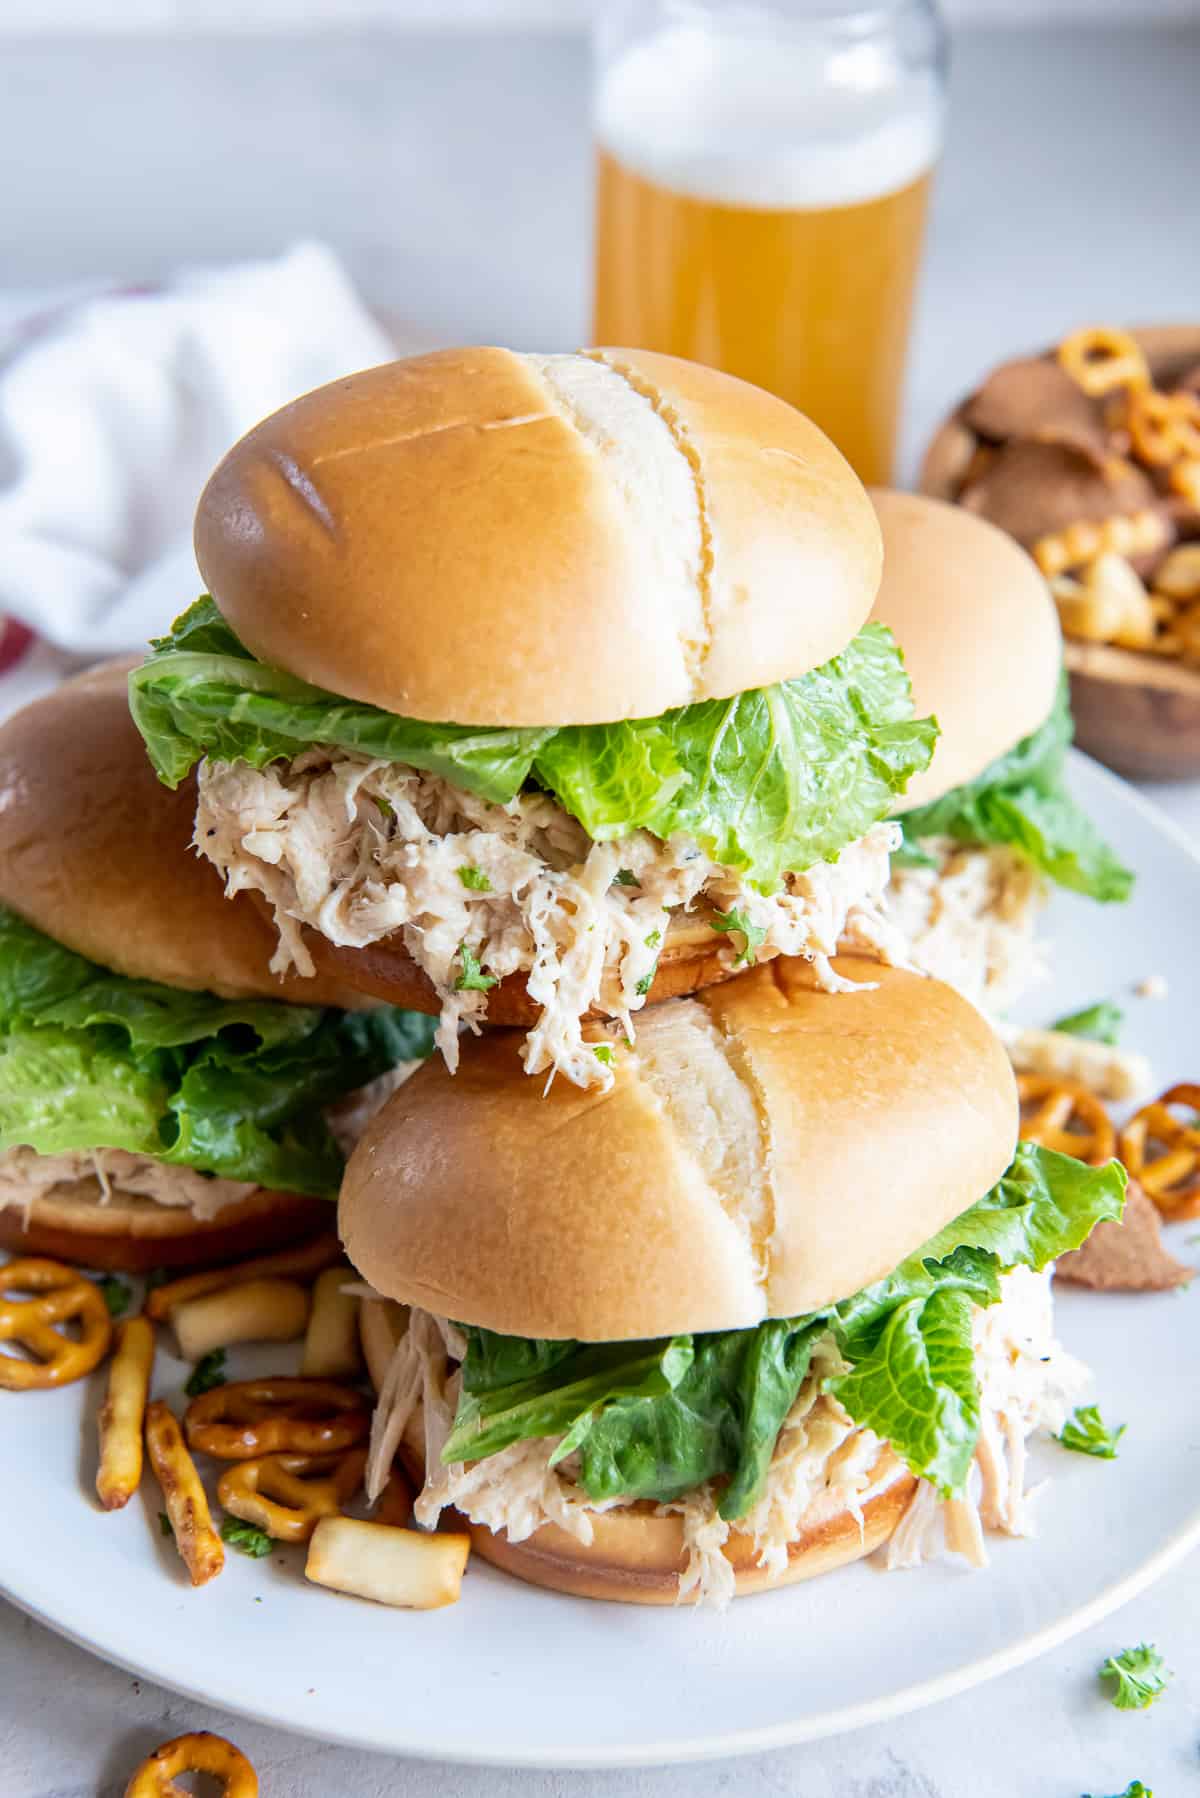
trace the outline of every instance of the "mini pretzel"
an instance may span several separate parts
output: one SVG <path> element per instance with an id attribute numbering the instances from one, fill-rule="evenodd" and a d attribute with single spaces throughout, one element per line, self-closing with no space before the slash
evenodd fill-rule
<path id="1" fill-rule="evenodd" d="M 1172 534 L 1166 520 L 1150 508 L 1135 513 L 1117 516 L 1098 522 L 1082 520 L 1040 538 L 1033 544 L 1031 552 L 1044 576 L 1053 578 L 1110 553 L 1127 558 L 1151 553 L 1165 545 Z"/>
<path id="2" fill-rule="evenodd" d="M 1200 543 L 1186 543 L 1172 550 L 1156 568 L 1153 579 L 1154 594 L 1180 601 L 1200 599 Z"/>
<path id="3" fill-rule="evenodd" d="M 320 1517 L 337 1515 L 360 1486 L 368 1452 L 363 1447 L 342 1454 L 314 1456 L 297 1454 L 271 1455 L 237 1463 L 224 1471 L 217 1485 L 218 1498 L 223 1507 L 237 1517 L 259 1527 L 274 1539 L 293 1542 L 308 1541 Z"/>
<path id="4" fill-rule="evenodd" d="M 1180 496 L 1194 509 L 1200 509 L 1200 457 L 1180 458 L 1169 471 L 1168 482 L 1172 492 Z"/>
<path id="5" fill-rule="evenodd" d="M 16 1342 L 30 1352 L 31 1360 L 0 1354 L 0 1388 L 12 1391 L 53 1388 L 68 1384 L 91 1372 L 106 1353 L 112 1337 L 112 1320 L 99 1288 L 70 1267 L 47 1258 L 14 1259 L 0 1270 L 0 1342 Z M 64 1326 L 77 1325 L 80 1332 L 78 1340 L 62 1333 Z M 18 1298 L 11 1294 L 40 1295 Z"/>
<path id="6" fill-rule="evenodd" d="M 370 1428 L 370 1410 L 359 1393 L 342 1384 L 326 1380 L 278 1377 L 237 1382 L 218 1387 L 193 1400 L 184 1416 L 189 1446 L 224 1460 L 241 1461 L 278 1453 L 310 1455 L 341 1453 L 366 1439 Z"/>
<path id="7" fill-rule="evenodd" d="M 1126 331 L 1104 326 L 1093 326 L 1076 331 L 1060 344 L 1057 354 L 1058 364 L 1087 395 L 1094 397 L 1104 396 L 1120 388 L 1144 388 L 1150 385 L 1149 370 L 1144 353 L 1134 338 Z"/>
<path id="8" fill-rule="evenodd" d="M 1111 553 L 1100 556 L 1086 568 L 1082 582 L 1061 576 L 1050 581 L 1064 632 L 1070 636 L 1092 642 L 1115 642 L 1130 648 L 1148 648 L 1154 643 L 1158 630 L 1156 611 L 1144 583 L 1128 561 Z"/>
<path id="9" fill-rule="evenodd" d="M 1195 1121 L 1200 1110 L 1200 1085 L 1184 1083 L 1175 1085 L 1140 1110 L 1120 1132 L 1120 1158 L 1163 1213 L 1174 1221 L 1200 1216 L 1200 1125 Z M 1186 1121 L 1175 1118 L 1172 1106 L 1186 1106 L 1191 1116 Z"/>
<path id="10" fill-rule="evenodd" d="M 1163 393 L 1152 388 L 1130 393 L 1127 423 L 1134 454 L 1145 464 L 1156 467 L 1168 467 L 1179 459 L 1200 456 L 1200 396 L 1189 392 Z"/>
<path id="11" fill-rule="evenodd" d="M 124 1798 L 184 1798 L 184 1789 L 174 1783 L 177 1776 L 196 1773 L 221 1781 L 221 1798 L 258 1798 L 259 1782 L 252 1764 L 230 1741 L 210 1732 L 204 1731 L 182 1735 L 162 1745 L 134 1771 L 125 1789 Z"/>
<path id="12" fill-rule="evenodd" d="M 1079 1082 L 1060 1075 L 1024 1073 L 1016 1077 L 1021 1107 L 1020 1137 L 1096 1166 L 1111 1158 L 1115 1144 L 1115 1131 L 1109 1116 L 1095 1094 Z"/>

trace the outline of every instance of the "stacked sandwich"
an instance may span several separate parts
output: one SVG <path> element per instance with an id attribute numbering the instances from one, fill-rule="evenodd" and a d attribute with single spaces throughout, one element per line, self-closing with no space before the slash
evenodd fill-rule
<path id="1" fill-rule="evenodd" d="M 371 1112 L 430 1048 L 428 1019 L 388 1007 L 364 1006 L 361 995 L 332 981 L 271 975 L 272 932 L 247 901 L 226 902 L 218 876 L 190 852 L 195 790 L 172 794 L 155 779 L 126 707 L 127 665 L 79 676 L 0 727 L 0 1247 L 101 1267 L 141 1271 L 218 1262 L 304 1237 L 329 1224 L 347 1152 Z"/>
<path id="2" fill-rule="evenodd" d="M 588 1595 L 652 1602 L 729 1596 L 801 1578 L 888 1543 L 895 1560 L 918 1560 L 942 1543 L 982 1560 L 984 1526 L 1023 1529 L 1025 1438 L 1061 1418 L 1082 1374 L 1052 1337 L 1049 1266 L 1122 1206 L 1123 1175 L 1017 1144 L 1017 1101 L 1009 1061 L 977 1007 L 916 970 L 886 904 L 908 784 L 929 766 L 937 727 L 919 717 L 892 632 L 869 618 L 880 580 L 880 529 L 867 495 L 821 433 L 780 402 L 717 373 L 633 351 L 538 357 L 476 349 L 398 362 L 312 393 L 256 428 L 221 464 L 200 502 L 196 551 L 210 589 L 130 678 L 131 709 L 162 781 L 196 785 L 195 842 L 236 900 L 276 927 L 275 970 L 298 979 L 338 977 L 367 995 L 435 1014 L 439 1049 L 369 1121 L 341 1185 L 340 1224 L 348 1252 L 378 1297 L 367 1303 L 366 1349 L 379 1389 L 369 1483 L 378 1492 L 398 1454 L 419 1483 L 418 1521 L 458 1515 L 481 1553 L 526 1579 Z"/>

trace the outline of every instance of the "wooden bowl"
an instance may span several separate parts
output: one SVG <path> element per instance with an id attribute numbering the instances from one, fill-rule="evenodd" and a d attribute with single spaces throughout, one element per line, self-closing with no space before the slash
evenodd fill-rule
<path id="1" fill-rule="evenodd" d="M 1200 671 L 1175 660 L 1112 646 L 1067 639 L 1064 646 L 1078 746 L 1120 773 L 1140 779 L 1185 779 L 1200 776 Z M 979 441 L 963 418 L 965 398 L 935 432 L 924 457 L 919 482 L 921 492 L 954 502 L 963 475 Z M 1169 381 L 1200 361 L 1200 325 L 1160 325 L 1134 328 L 1133 334 L 1145 352 L 1155 381 Z"/>

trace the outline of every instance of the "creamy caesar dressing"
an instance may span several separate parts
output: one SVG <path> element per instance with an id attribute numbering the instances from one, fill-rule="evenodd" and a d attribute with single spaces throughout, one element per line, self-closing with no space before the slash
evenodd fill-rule
<path id="1" fill-rule="evenodd" d="M 1028 1533 L 1030 1498 L 1024 1486 L 1026 1440 L 1036 1429 L 1060 1429 L 1088 1374 L 1054 1339 L 1049 1269 L 1038 1274 L 1019 1267 L 1003 1278 L 1001 1301 L 976 1313 L 974 1340 L 983 1422 L 965 1497 L 944 1502 L 927 1482 L 921 1482 L 886 1550 L 888 1567 L 912 1566 L 946 1552 L 962 1554 L 974 1566 L 986 1565 L 985 1528 L 1016 1535 Z M 557 1439 L 527 1440 L 475 1463 L 440 1464 L 457 1405 L 464 1340 L 453 1325 L 415 1308 L 393 1354 L 375 1409 L 366 1486 L 372 1501 L 381 1493 L 401 1440 L 418 1443 L 427 1475 L 413 1511 L 419 1525 L 432 1529 L 445 1508 L 454 1507 L 471 1521 L 521 1542 L 552 1521 L 586 1548 L 594 1541 L 593 1516 L 621 1506 L 621 1499 L 595 1503 L 580 1486 L 577 1456 L 552 1465 Z M 719 1516 L 720 1492 L 709 1483 L 656 1510 L 682 1519 L 687 1563 L 678 1595 L 721 1609 L 735 1596 L 735 1574 L 724 1550 L 732 1531 L 750 1536 L 758 1565 L 777 1573 L 787 1566 L 789 1544 L 825 1518 L 847 1512 L 862 1525 L 865 1505 L 904 1472 L 893 1460 L 879 1466 L 882 1443 L 871 1431 L 857 1427 L 822 1385 L 842 1364 L 832 1343 L 819 1344 L 812 1366 L 778 1438 L 763 1495 L 747 1515 L 731 1525 Z"/>
<path id="2" fill-rule="evenodd" d="M 788 876 L 778 892 L 765 896 L 681 835 L 663 841 L 644 831 L 599 844 L 547 793 L 523 792 L 506 805 L 494 805 L 436 776 L 389 762 L 320 749 L 258 771 L 243 764 L 201 764 L 195 844 L 224 874 L 229 892 L 256 890 L 271 903 L 281 940 L 272 968 L 314 972 L 300 927 L 308 924 L 336 945 L 361 948 L 395 934 L 436 989 L 441 1010 L 436 1043 L 452 1070 L 457 1064 L 460 1028 L 478 1029 L 486 1015 L 488 985 L 520 973 L 540 1014 L 523 1047 L 527 1072 L 561 1072 L 577 1086 L 608 1089 L 614 1076 L 583 1037 L 583 1021 L 594 1007 L 631 1029 L 630 1015 L 643 1005 L 673 916 L 699 905 L 746 920 L 755 942 L 733 931 L 714 938 L 731 964 L 740 956 L 799 955 L 810 961 L 825 989 L 845 987 L 829 961 L 842 945 L 903 962 L 904 943 L 883 914 L 889 855 L 899 839 L 898 826 L 884 821 L 842 850 L 837 860 Z M 486 983 L 471 984 L 474 969 L 484 969 Z"/>

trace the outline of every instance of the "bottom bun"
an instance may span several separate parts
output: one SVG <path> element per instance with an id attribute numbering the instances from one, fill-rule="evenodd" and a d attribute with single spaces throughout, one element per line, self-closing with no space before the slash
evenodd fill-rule
<path id="1" fill-rule="evenodd" d="M 105 1203 L 98 1181 L 88 1179 L 57 1186 L 30 1204 L 0 1208 L 0 1248 L 17 1254 L 46 1256 L 94 1269 L 139 1273 L 158 1268 L 198 1268 L 235 1260 L 309 1236 L 331 1223 L 331 1206 L 325 1200 L 260 1189 L 226 1207 L 213 1219 L 199 1220 L 186 1208 L 161 1205 L 151 1199 L 114 1189 Z"/>
<path id="2" fill-rule="evenodd" d="M 638 1501 L 617 1509 L 593 1514 L 593 1542 L 586 1546 L 555 1524 L 547 1523 L 520 1544 L 451 1510 L 444 1511 L 441 1527 L 467 1532 L 479 1557 L 527 1583 L 581 1597 L 647 1605 L 673 1605 L 680 1602 L 679 1584 L 687 1563 L 682 1518 L 660 1513 L 652 1502 Z M 886 1444 L 879 1451 L 858 1514 L 842 1509 L 820 1517 L 815 1509 L 788 1548 L 787 1566 L 775 1570 L 759 1565 L 753 1537 L 734 1530 L 723 1551 L 735 1570 L 736 1597 L 748 1596 L 810 1579 L 867 1556 L 889 1539 L 901 1521 L 918 1482 Z M 390 1301 L 365 1301 L 360 1307 L 360 1331 L 365 1358 L 373 1384 L 378 1390 L 403 1327 L 404 1309 Z M 425 1479 L 417 1433 L 409 1430 L 400 1451 L 408 1471 L 420 1484 Z"/>
<path id="3" fill-rule="evenodd" d="M 437 1016 L 442 1003 L 431 980 L 409 954 L 399 933 L 362 947 L 335 945 L 308 925 L 300 933 L 319 977 L 350 985 L 363 995 L 407 1009 Z M 736 971 L 724 937 L 716 938 L 702 910 L 673 922 L 645 1002 L 651 1004 L 685 996 L 734 977 Z M 503 978 L 488 992 L 486 1018 L 489 1025 L 527 1029 L 536 1025 L 542 1009 L 528 994 L 526 973 L 515 973 Z M 258 894 L 249 895 L 265 915 L 271 916 L 268 902 Z M 596 1021 L 610 1014 L 594 1006 L 582 1015 Z"/>

